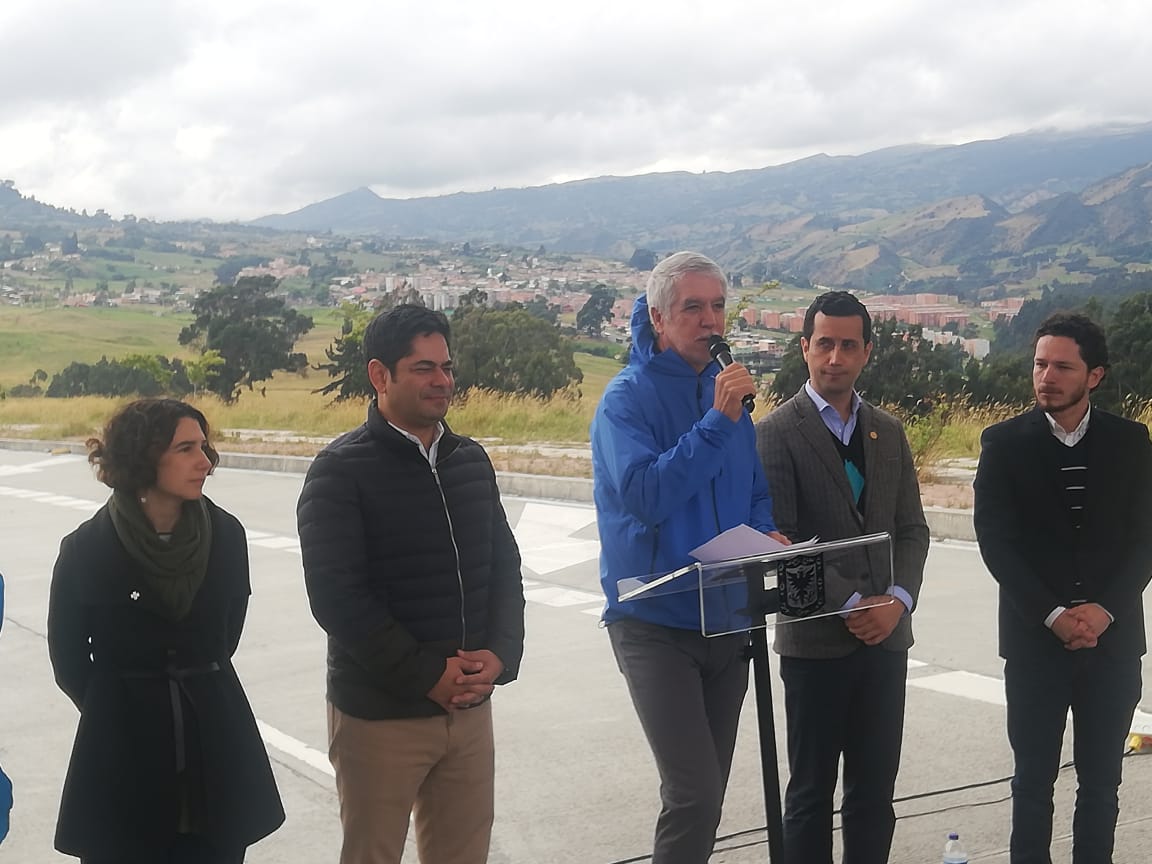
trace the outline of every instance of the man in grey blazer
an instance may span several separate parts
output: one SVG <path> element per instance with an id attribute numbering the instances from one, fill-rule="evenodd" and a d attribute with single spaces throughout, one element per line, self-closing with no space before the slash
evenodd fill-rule
<path id="1" fill-rule="evenodd" d="M 887 531 L 891 536 L 894 572 L 890 571 L 887 547 L 873 544 L 825 562 L 826 609 L 840 609 L 841 614 L 804 621 L 779 616 L 774 638 L 785 691 L 790 776 L 784 800 L 784 859 L 809 864 L 831 864 L 833 799 L 841 756 L 844 764 L 842 819 L 845 864 L 887 863 L 895 822 L 892 800 L 901 749 L 908 650 L 913 641 L 910 618 L 918 597 L 929 540 L 909 444 L 898 419 L 861 399 L 854 386 L 872 351 L 871 318 L 866 308 L 849 292 L 835 291 L 818 296 L 805 315 L 801 346 L 810 376 L 803 389 L 757 424 L 757 444 L 774 497 L 774 514 L 778 529 L 795 541 L 818 536 L 822 542 Z"/>

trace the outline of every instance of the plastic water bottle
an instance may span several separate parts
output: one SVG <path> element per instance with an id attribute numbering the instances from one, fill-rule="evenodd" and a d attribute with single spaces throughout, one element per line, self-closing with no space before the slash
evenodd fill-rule
<path id="1" fill-rule="evenodd" d="M 943 864 L 968 864 L 969 860 L 968 854 L 964 849 L 960 842 L 958 833 L 953 832 L 948 835 L 948 839 L 944 848 L 943 856 L 942 860 Z"/>

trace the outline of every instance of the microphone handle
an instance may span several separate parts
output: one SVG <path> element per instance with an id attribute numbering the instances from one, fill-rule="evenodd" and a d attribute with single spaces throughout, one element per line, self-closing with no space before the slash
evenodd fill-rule
<path id="1" fill-rule="evenodd" d="M 717 362 L 722 368 L 726 368 L 730 365 L 735 362 L 731 354 L 726 351 L 721 351 L 716 354 L 715 358 Z M 742 404 L 749 414 L 753 413 L 755 410 L 754 394 L 746 394 L 742 399 Z"/>

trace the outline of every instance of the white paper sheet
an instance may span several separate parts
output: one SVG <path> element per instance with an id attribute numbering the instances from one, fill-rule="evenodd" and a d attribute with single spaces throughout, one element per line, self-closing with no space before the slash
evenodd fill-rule
<path id="1" fill-rule="evenodd" d="M 698 560 L 706 564 L 738 558 L 751 557 L 788 549 L 801 550 L 816 543 L 818 538 L 814 537 L 809 540 L 798 542 L 788 546 L 746 524 L 742 524 L 727 530 L 688 553 Z"/>

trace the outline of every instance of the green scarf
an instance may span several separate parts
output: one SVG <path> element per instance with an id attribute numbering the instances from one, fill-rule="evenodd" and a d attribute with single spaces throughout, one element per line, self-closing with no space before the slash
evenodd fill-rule
<path id="1" fill-rule="evenodd" d="M 145 514 L 137 496 L 115 489 L 108 502 L 108 510 L 117 535 L 128 554 L 142 566 L 143 584 L 173 620 L 180 620 L 187 615 L 205 576 L 211 548 L 212 533 L 210 516 L 204 499 L 184 502 L 181 516 L 169 538 L 162 539 Z"/>

